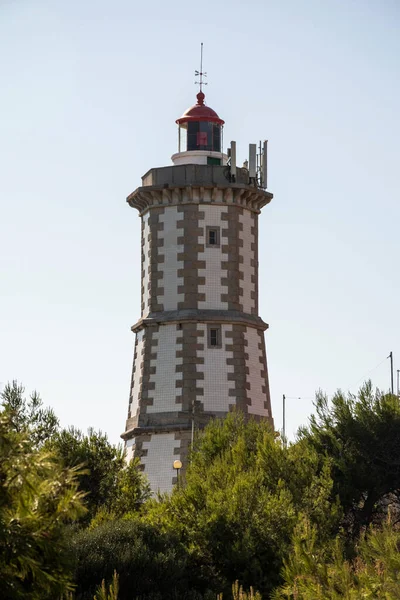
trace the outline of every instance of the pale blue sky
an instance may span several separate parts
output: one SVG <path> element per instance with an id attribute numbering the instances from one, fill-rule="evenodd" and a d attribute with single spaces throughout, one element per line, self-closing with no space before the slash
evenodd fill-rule
<path id="1" fill-rule="evenodd" d="M 400 90 L 400 6 L 397 0 L 303 0 L 170 2 L 22 0 L 0 0 L 0 201 L 0 287 L 0 382 L 16 378 L 30 390 L 36 388 L 65 424 L 103 429 L 115 443 L 123 430 L 127 411 L 133 344 L 130 328 L 140 314 L 140 220 L 124 200 L 140 183 L 140 177 L 151 167 L 166 165 L 177 148 L 176 118 L 195 101 L 194 70 L 198 67 L 200 42 L 204 41 L 204 58 L 208 79 L 205 101 L 225 119 L 225 147 L 232 138 L 238 142 L 238 160 L 244 160 L 248 143 L 269 138 L 269 188 L 276 196 L 260 217 L 260 315 L 271 325 L 266 337 L 275 424 L 281 428 L 281 394 L 304 399 L 288 401 L 287 430 L 290 437 L 310 413 L 315 390 L 356 389 L 358 381 L 393 350 L 396 368 L 400 368 L 399 202 Z M 370 373 L 376 385 L 387 388 L 389 384 L 389 360 Z"/>

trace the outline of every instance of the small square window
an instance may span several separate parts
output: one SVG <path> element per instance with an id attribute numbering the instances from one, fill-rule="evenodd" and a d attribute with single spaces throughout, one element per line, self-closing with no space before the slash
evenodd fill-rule
<path id="1" fill-rule="evenodd" d="M 213 346 L 218 346 L 219 344 L 219 330 L 217 329 L 212 328 L 211 330 L 210 328 L 210 345 Z"/>
<path id="2" fill-rule="evenodd" d="M 222 343 L 221 328 L 222 327 L 213 325 L 209 325 L 208 328 L 208 347 L 211 348 L 222 348 Z"/>
<path id="3" fill-rule="evenodd" d="M 216 245 L 217 243 L 217 231 L 214 229 L 210 229 L 209 232 L 209 244 L 212 245 Z"/>
<path id="4" fill-rule="evenodd" d="M 206 243 L 207 247 L 219 247 L 220 245 L 220 228 L 218 227 L 212 227 L 210 226 L 206 228 Z"/>

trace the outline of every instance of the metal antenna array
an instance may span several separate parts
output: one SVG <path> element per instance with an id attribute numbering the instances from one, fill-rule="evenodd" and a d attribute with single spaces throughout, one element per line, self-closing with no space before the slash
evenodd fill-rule
<path id="1" fill-rule="evenodd" d="M 263 143 L 260 140 L 257 153 L 257 144 L 249 144 L 249 178 L 251 182 L 261 188 L 266 189 L 267 187 L 267 149 L 268 143 L 266 139 Z"/>
<path id="2" fill-rule="evenodd" d="M 267 189 L 267 174 L 268 166 L 267 159 L 268 141 L 264 140 L 263 144 L 260 140 L 259 144 L 257 156 L 257 163 L 256 168 L 258 185 L 262 188 Z"/>
<path id="3" fill-rule="evenodd" d="M 260 141 L 257 148 L 257 144 L 249 144 L 249 160 L 246 160 L 243 164 L 243 168 L 247 169 L 250 184 L 266 190 L 268 186 L 268 141 L 264 140 L 263 142 Z M 227 149 L 228 161 L 228 165 L 230 172 L 231 181 L 235 182 L 237 174 L 236 149 L 236 142 L 232 140 L 230 148 Z"/>
<path id="4" fill-rule="evenodd" d="M 195 84 L 199 84 L 200 88 L 200 92 L 202 92 L 202 87 L 203 85 L 207 85 L 207 83 L 203 81 L 203 77 L 207 77 L 207 73 L 203 71 L 203 43 L 201 43 L 201 53 L 200 70 L 195 70 L 195 77 L 199 77 L 199 81 L 195 81 Z"/>

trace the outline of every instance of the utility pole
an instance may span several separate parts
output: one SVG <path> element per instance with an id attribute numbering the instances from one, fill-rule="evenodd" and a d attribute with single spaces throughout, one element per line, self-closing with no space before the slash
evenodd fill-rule
<path id="1" fill-rule="evenodd" d="M 282 398 L 283 402 L 283 422 L 282 433 L 283 441 L 284 445 L 286 445 L 285 426 L 285 405 L 286 397 L 284 393 Z"/>
<path id="2" fill-rule="evenodd" d="M 393 352 L 390 352 L 389 356 L 391 365 L 391 393 L 394 394 L 394 379 L 393 362 Z"/>
<path id="3" fill-rule="evenodd" d="M 193 398 L 192 403 L 192 414 L 191 433 L 191 451 L 193 452 L 194 441 L 195 423 L 195 401 Z"/>
<path id="4" fill-rule="evenodd" d="M 400 398 L 400 369 L 397 369 L 397 394 Z"/>

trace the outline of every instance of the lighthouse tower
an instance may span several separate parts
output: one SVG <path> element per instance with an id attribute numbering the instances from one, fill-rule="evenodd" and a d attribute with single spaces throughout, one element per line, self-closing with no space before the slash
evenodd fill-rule
<path id="1" fill-rule="evenodd" d="M 250 144 L 248 161 L 243 168 L 236 167 L 236 145 L 233 141 L 227 155 L 222 152 L 223 120 L 205 102 L 205 96 L 200 87 L 196 103 L 178 119 L 179 149 L 173 156 L 171 166 L 150 169 L 142 178 L 142 184 L 127 199 L 128 204 L 139 211 L 142 224 L 141 243 L 141 317 L 132 329 L 135 335 L 133 368 L 126 429 L 123 435 L 128 459 L 138 456 L 153 491 L 170 491 L 177 479 L 173 461 L 180 460 L 185 471 L 194 430 L 203 428 L 211 418 L 221 418 L 234 409 L 242 411 L 246 417 L 272 421 L 264 333 L 268 326 L 258 315 L 258 214 L 273 197 L 266 189 L 266 152 L 256 155 L 256 145 Z"/>

